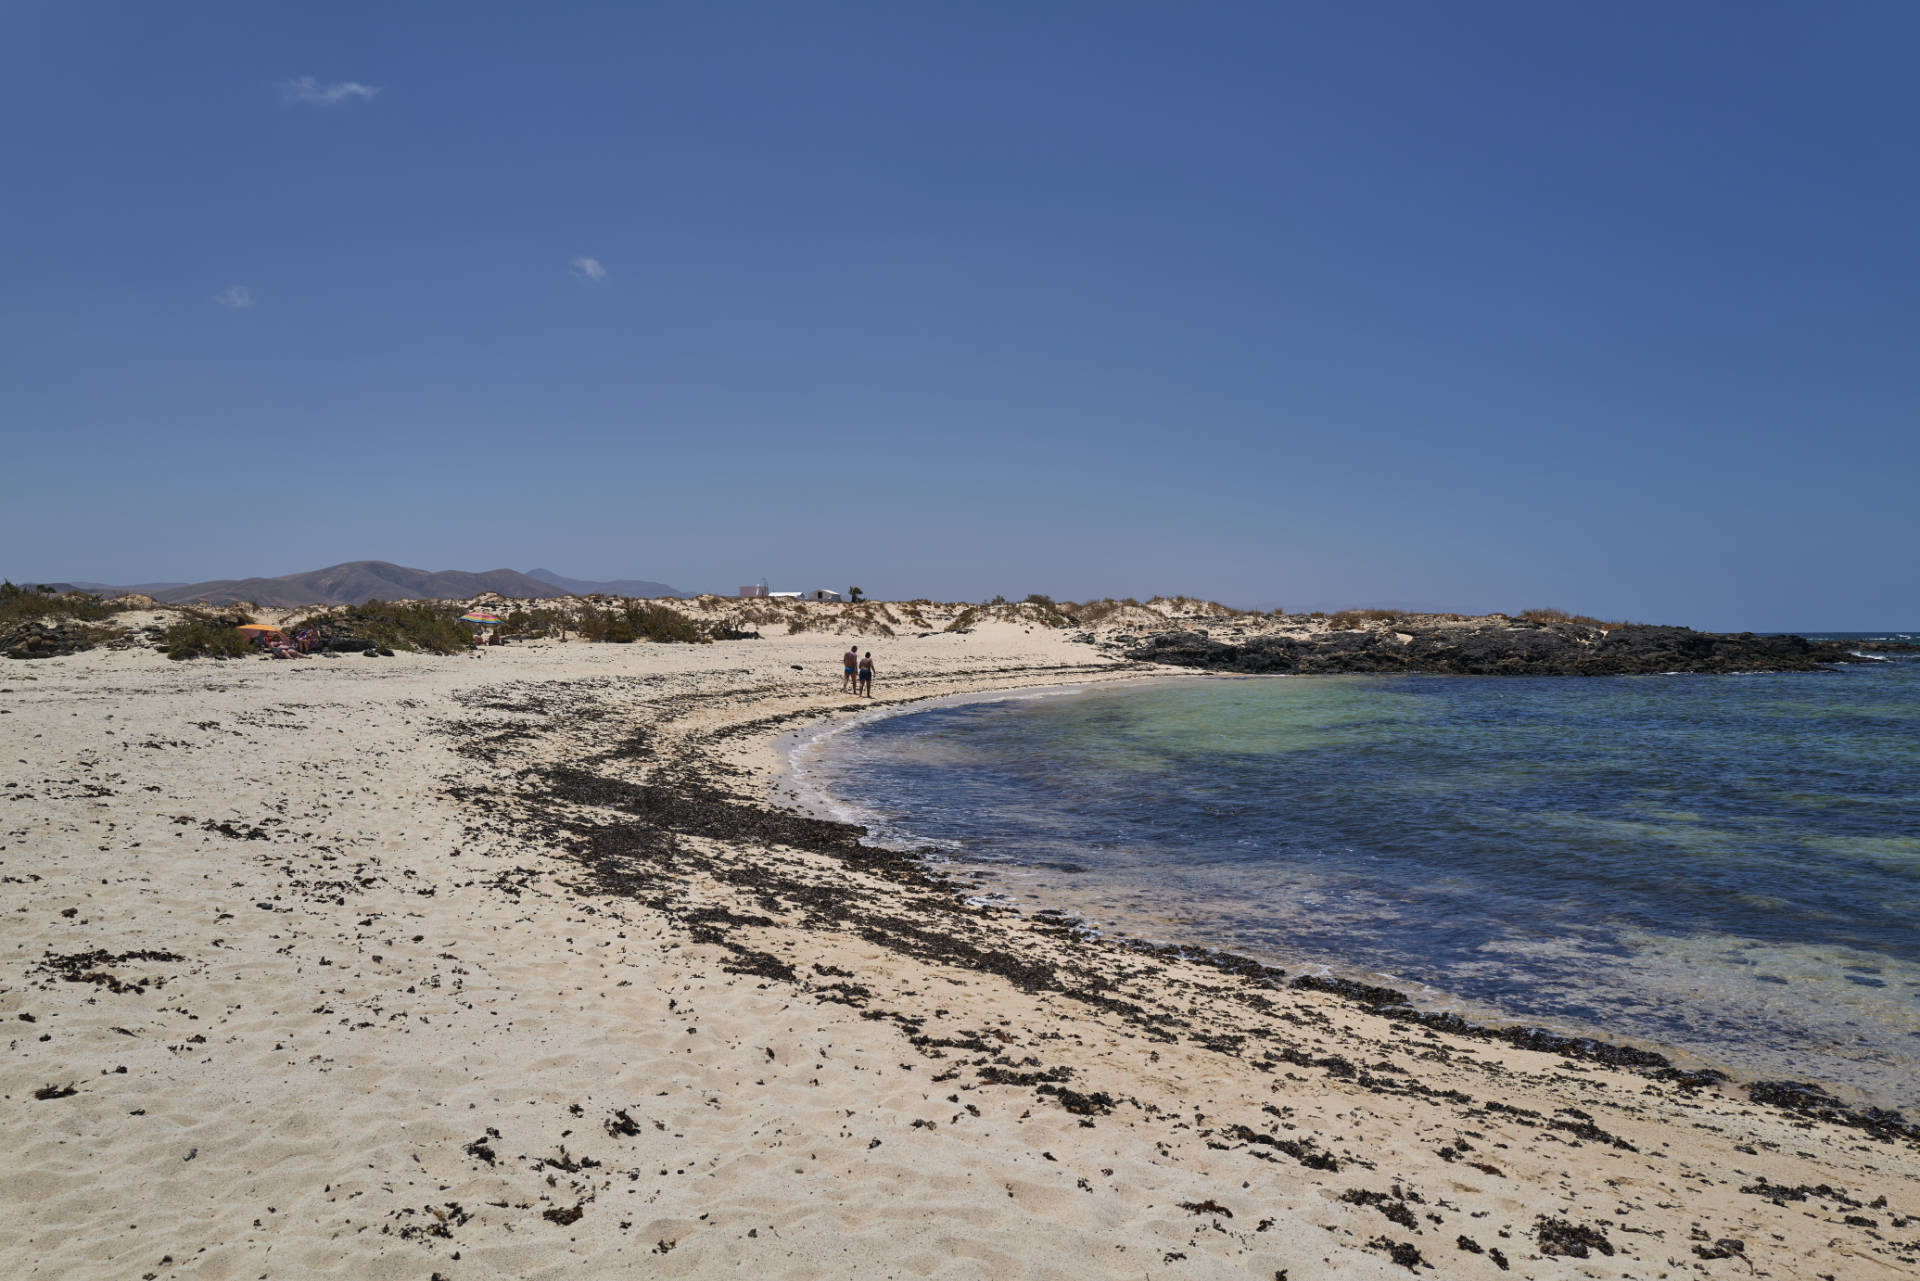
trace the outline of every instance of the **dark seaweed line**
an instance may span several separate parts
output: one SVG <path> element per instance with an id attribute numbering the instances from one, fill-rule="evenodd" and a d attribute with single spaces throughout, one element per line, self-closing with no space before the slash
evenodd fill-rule
<path id="1" fill-rule="evenodd" d="M 1690 1091 L 1728 1082 L 1721 1071 L 1684 1071 L 1659 1052 L 1522 1025 L 1480 1025 L 1454 1014 L 1418 1010 L 1404 992 L 1348 979 L 1296 976 L 1233 952 L 1090 934 L 1055 912 L 1025 918 L 1026 929 L 1010 929 L 1006 910 L 965 903 L 966 888 L 913 855 L 864 845 L 864 827 L 777 809 L 711 782 L 740 773 L 710 750 L 711 745 L 831 715 L 814 707 L 746 718 L 664 744 L 657 730 L 634 730 L 619 744 L 577 758 L 521 767 L 511 797 L 482 786 L 453 785 L 449 794 L 492 813 L 506 813 L 582 870 L 577 893 L 639 902 L 688 930 L 690 941 L 717 944 L 731 953 L 730 970 L 799 985 L 825 1000 L 864 1004 L 872 993 L 813 988 L 789 963 L 732 937 L 735 931 L 795 925 L 761 914 L 696 903 L 684 892 L 684 878 L 696 873 L 740 891 L 766 912 L 799 913 L 798 929 L 842 932 L 924 962 L 997 975 L 1029 994 L 1049 993 L 1110 1014 L 1156 1040 L 1187 1040 L 1239 1056 L 1250 1034 L 1244 1029 L 1195 1033 L 1183 1008 L 1153 999 L 1151 990 L 1170 960 L 1199 964 L 1229 981 L 1213 993 L 1253 1012 L 1272 1013 L 1270 991 L 1282 987 L 1323 992 L 1393 1020 L 1459 1039 L 1500 1043 L 1636 1072 Z M 1893 1110 L 1849 1107 L 1812 1082 L 1760 1081 L 1745 1086 L 1749 1102 L 1920 1147 L 1920 1127 Z M 544 738 L 574 739 L 607 717 L 606 709 L 560 681 L 542 704 Z M 1339 1058 L 1316 1057 L 1283 1043 L 1256 1066 L 1313 1065 L 1372 1089 L 1421 1093 L 1373 1078 Z M 669 725 L 701 707 L 779 688 L 672 694 L 644 704 L 653 726 Z M 702 846 L 770 852 L 782 848 L 828 858 L 854 875 L 830 880 L 766 855 L 733 859 Z M 1084 666 L 976 672 L 995 676 L 1052 676 L 1113 667 Z M 1006 1085 L 1024 1077 L 996 1061 L 981 1079 Z M 917 1033 L 921 1020 L 902 1013 L 867 1010 Z M 615 777 L 603 770 L 645 769 L 645 782 Z M 1052 945 L 1028 952 L 1021 941 Z"/>

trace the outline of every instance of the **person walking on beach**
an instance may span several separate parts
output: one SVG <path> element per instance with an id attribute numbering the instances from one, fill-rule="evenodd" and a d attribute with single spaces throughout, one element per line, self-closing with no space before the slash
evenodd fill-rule
<path id="1" fill-rule="evenodd" d="M 858 664 L 858 692 L 871 698 L 871 689 L 874 672 L 874 666 L 871 653 L 869 650 Z"/>
<path id="2" fill-rule="evenodd" d="M 843 656 L 843 679 L 842 692 L 855 691 L 858 660 L 858 646 L 850 646 L 849 650 Z"/>

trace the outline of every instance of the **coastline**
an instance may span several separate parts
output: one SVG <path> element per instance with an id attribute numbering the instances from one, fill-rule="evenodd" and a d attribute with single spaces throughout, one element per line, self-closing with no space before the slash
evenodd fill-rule
<path id="1" fill-rule="evenodd" d="M 812 817 L 859 824 L 869 813 L 857 809 L 848 798 L 837 796 L 805 778 L 800 754 L 818 755 L 837 734 L 883 719 L 906 716 L 944 707 L 1028 698 L 1070 695 L 1093 686 L 1130 686 L 1179 681 L 1257 679 L 1227 673 L 1170 671 L 1122 675 L 1093 682 L 1075 680 L 998 689 L 892 698 L 880 706 L 852 712 L 829 712 L 773 737 L 767 745 L 773 754 L 775 774 L 761 787 L 764 800 L 774 807 L 794 809 Z M 807 789 L 795 800 L 793 786 Z M 916 841 L 916 846 L 924 848 L 926 841 Z"/>
<path id="2" fill-rule="evenodd" d="M 1866 1071 L 1850 1071 L 1856 1064 L 1824 1058 L 1814 1046 L 1840 1045 L 1820 1038 L 1818 1026 L 1773 1028 L 1733 1022 L 1729 1010 L 1696 989 L 1696 1001 L 1662 1002 L 1657 988 L 1638 997 L 1678 1016 L 1671 1021 L 1720 1021 L 1713 1043 L 1615 1018 L 1590 1003 L 1611 986 L 1597 971 L 1566 989 L 1583 1009 L 1580 1015 L 1510 1004 L 1449 985 L 1445 974 L 1420 969 L 1417 955 L 1406 970 L 1369 965 L 1352 950 L 1314 949 L 1285 939 L 1286 925 L 1236 930 L 1235 886 L 1183 898 L 1168 879 L 1098 875 L 1099 850 L 1078 851 L 1056 831 L 1045 855 L 1008 855 L 1005 826 L 996 828 L 986 853 L 970 852 L 953 837 L 934 838 L 896 803 L 888 814 L 873 813 L 832 787 L 855 777 L 825 763 L 838 736 L 888 718 L 910 717 L 957 706 L 1007 703 L 1039 696 L 1030 692 L 951 695 L 820 722 L 832 728 L 789 732 L 776 743 L 801 792 L 772 798 L 779 804 L 816 817 L 869 825 L 868 843 L 919 856 L 935 872 L 963 884 L 969 897 L 1029 915 L 1044 914 L 1122 946 L 1236 956 L 1283 974 L 1290 983 L 1322 987 L 1406 1021 L 1446 1027 L 1482 1039 L 1583 1041 L 1614 1047 L 1623 1055 L 1644 1056 L 1648 1067 L 1714 1078 L 1736 1092 L 1787 1080 L 1831 1095 L 1829 1103 L 1864 1115 L 1901 1111 L 1915 1119 L 1911 1080 L 1897 1059 L 1877 1058 Z M 1173 682 L 1274 680 L 1232 672 L 1185 672 L 1177 676 L 1144 675 L 1124 684 L 1136 689 Z M 1771 1029 L 1801 1034 L 1773 1044 L 1753 1039 Z M 1089 687 L 1063 684 L 1043 692 L 1071 696 Z M 1734 946 L 1718 935 L 1694 950 Z M 1862 955 L 1846 963 L 1876 966 L 1881 958 Z M 1516 961 L 1502 970 L 1519 978 L 1528 968 Z M 1445 676 L 1417 675 L 1406 679 L 1447 680 Z"/>
<path id="3" fill-rule="evenodd" d="M 558 1275 L 636 1269 L 688 1275 L 751 1266 L 785 1275 L 1393 1276 L 1422 1259 L 1445 1275 L 1530 1276 L 1640 1276 L 1758 1266 L 1776 1276 L 1897 1275 L 1920 1240 L 1920 1153 L 1913 1142 L 1706 1086 L 1385 1016 L 1352 995 L 1291 986 L 1246 963 L 1087 938 L 1066 920 L 969 905 L 915 859 L 858 845 L 842 826 L 778 808 L 776 735 L 842 709 L 815 636 L 731 646 L 532 646 L 472 660 L 170 666 L 149 653 L 89 654 L 1 673 L 10 768 L 4 864 L 11 912 L 0 1012 L 17 1030 L 1 1086 L 17 1168 L 1 1185 L 27 1228 L 0 1253 L 13 1275 L 289 1275 L 336 1266 L 371 1275 Z M 882 696 L 916 699 L 1136 675 L 1056 636 L 995 625 L 890 643 Z"/>

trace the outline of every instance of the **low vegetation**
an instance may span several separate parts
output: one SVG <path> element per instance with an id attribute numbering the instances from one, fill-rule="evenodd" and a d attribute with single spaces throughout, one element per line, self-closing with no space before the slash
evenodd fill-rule
<path id="1" fill-rule="evenodd" d="M 39 587 L 19 586 L 8 581 L 0 583 L 0 626 L 25 621 L 64 621 L 90 622 L 106 619 L 119 611 L 96 596 L 78 592 L 56 593 Z"/>
<path id="2" fill-rule="evenodd" d="M 1378 609 L 1351 609 L 1339 611 L 1327 618 L 1326 623 L 1330 630 L 1356 630 L 1371 622 L 1392 623 L 1401 616 L 1398 611 Z"/>
<path id="3" fill-rule="evenodd" d="M 713 638 L 709 628 L 667 607 L 640 600 L 629 600 L 611 608 L 585 608 L 575 617 L 575 626 L 582 639 L 590 642 L 631 643 L 641 640 L 668 643 L 710 643 Z"/>
<path id="4" fill-rule="evenodd" d="M 569 616 L 560 610 L 544 607 L 535 607 L 530 609 L 516 608 L 503 617 L 500 629 L 504 635 L 527 637 L 557 637 L 563 635 L 570 622 Z"/>
<path id="5" fill-rule="evenodd" d="M 905 618 L 885 602 L 864 601 L 845 605 L 796 603 L 787 624 L 787 635 L 816 631 L 844 634 L 896 636 L 896 625 L 914 625 L 924 629 L 929 625 L 914 611 L 908 610 Z M 749 609 L 740 616 L 747 621 L 755 621 L 755 613 Z"/>
<path id="6" fill-rule="evenodd" d="M 245 657 L 254 651 L 245 634 L 236 630 L 236 624 L 222 620 L 211 620 L 205 617 L 190 617 L 166 628 L 161 638 L 161 646 L 169 660 L 185 660 L 206 657 L 221 659 Z"/>
<path id="7" fill-rule="evenodd" d="M 467 649 L 471 643 L 474 627 L 459 620 L 462 606 L 430 602 L 370 602 L 316 614 L 288 626 L 289 634 L 314 627 L 327 637 L 346 635 L 371 647 L 449 655 Z"/>
<path id="8" fill-rule="evenodd" d="M 1095 627 L 1130 609 L 1145 609 L 1136 598 L 1128 597 L 1119 599 L 1105 598 L 1080 604 L 1068 602 L 1060 607 L 1063 613 L 1082 627 Z"/>
<path id="9" fill-rule="evenodd" d="M 1044 596 L 1028 598 L 1018 602 L 1011 602 L 1001 595 L 981 605 L 964 607 L 948 624 L 944 630 L 951 632 L 965 632 L 983 622 L 996 621 L 1031 627 L 1065 628 L 1073 625 L 1074 621 L 1060 606 Z"/>
<path id="10" fill-rule="evenodd" d="M 1572 623 L 1598 627 L 1604 630 L 1616 629 L 1629 625 L 1623 621 L 1607 621 L 1583 614 L 1571 614 L 1558 608 L 1536 608 L 1524 610 L 1511 616 L 1521 621 L 1541 624 L 1554 623 Z"/>
<path id="11" fill-rule="evenodd" d="M 1176 615 L 1197 615 L 1212 618 L 1233 618 L 1247 616 L 1248 612 L 1213 601 L 1181 595 L 1171 597 L 1157 596 L 1148 601 L 1148 607 L 1160 612 Z"/>
<path id="12" fill-rule="evenodd" d="M 761 625 L 780 621 L 787 618 L 796 607 L 784 598 L 748 598 L 733 611 L 737 621 L 743 624 Z"/>
<path id="13" fill-rule="evenodd" d="M 1021 604 L 1030 611 L 1034 619 L 1050 627 L 1066 627 L 1072 625 L 1072 620 L 1052 598 L 1043 594 L 1035 593 L 1029 595 Z"/>
<path id="14" fill-rule="evenodd" d="M 887 604 L 880 602 L 860 602 L 847 611 L 849 621 L 858 634 L 875 634 L 888 637 L 896 635 L 894 625 L 903 621 Z"/>

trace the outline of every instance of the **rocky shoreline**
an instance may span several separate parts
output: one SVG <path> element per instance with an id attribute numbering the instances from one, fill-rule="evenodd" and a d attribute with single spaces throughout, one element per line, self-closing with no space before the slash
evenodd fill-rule
<path id="1" fill-rule="evenodd" d="M 1828 670 L 1835 664 L 1859 661 L 1857 644 L 1810 640 L 1796 635 L 1720 634 L 1670 626 L 1630 625 L 1609 629 L 1573 622 L 1537 623 L 1497 617 L 1456 622 L 1401 621 L 1396 626 L 1252 636 L 1227 642 L 1196 631 L 1163 632 L 1124 652 L 1134 661 L 1243 674 L 1401 674 L 1580 676 L 1743 673 Z"/>

